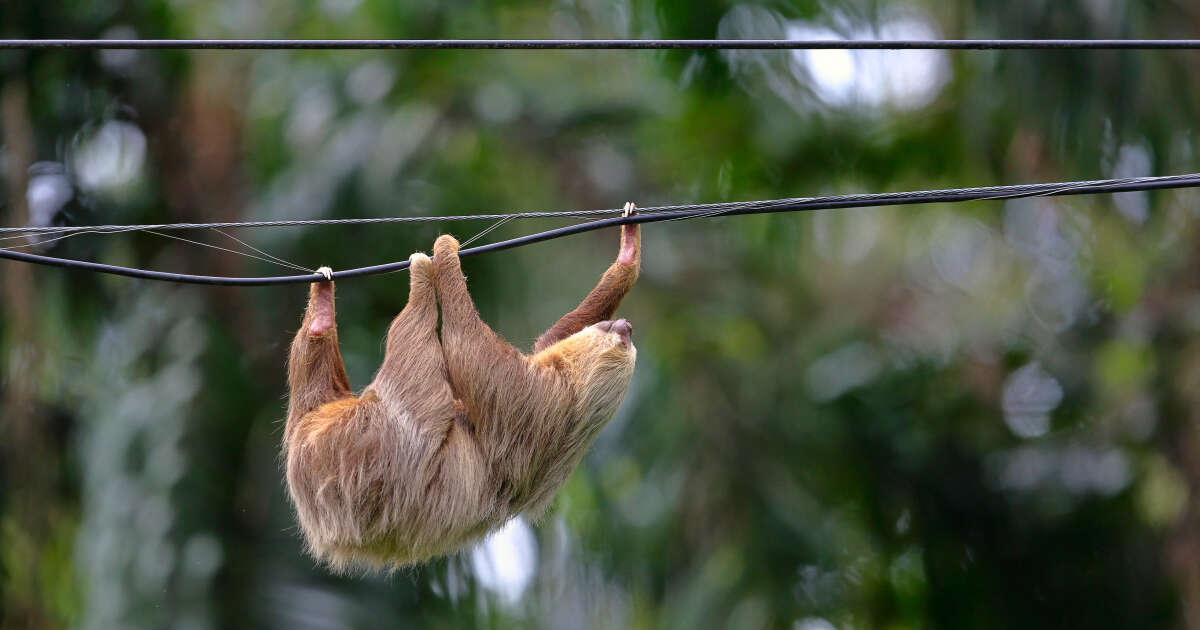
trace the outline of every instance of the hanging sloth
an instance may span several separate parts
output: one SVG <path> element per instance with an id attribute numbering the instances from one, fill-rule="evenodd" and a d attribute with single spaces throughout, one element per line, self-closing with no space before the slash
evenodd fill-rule
<path id="1" fill-rule="evenodd" d="M 290 395 L 284 440 L 288 486 L 310 554 L 339 571 L 354 566 L 392 569 L 456 551 L 521 513 L 537 518 L 569 476 L 600 429 L 613 417 L 630 384 L 636 357 L 629 322 L 610 318 L 639 275 L 640 226 L 624 225 L 617 258 L 586 298 L 538 338 L 528 356 L 506 342 L 482 321 L 469 294 L 458 257 L 459 243 L 447 234 L 436 239 L 433 258 L 419 253 L 411 255 L 409 302 L 388 329 L 384 362 L 370 385 L 357 396 L 351 390 L 338 348 L 332 281 L 313 283 L 304 320 L 292 343 L 288 363 Z"/>

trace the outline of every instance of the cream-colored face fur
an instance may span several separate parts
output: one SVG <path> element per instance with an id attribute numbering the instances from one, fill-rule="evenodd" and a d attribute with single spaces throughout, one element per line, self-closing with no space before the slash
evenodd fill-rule
<path id="1" fill-rule="evenodd" d="M 435 242 L 433 258 L 419 253 L 410 258 L 410 301 L 389 328 L 384 362 L 372 383 L 356 396 L 350 388 L 338 349 L 331 281 L 313 284 L 304 321 L 294 338 L 288 364 L 290 395 L 284 441 L 288 486 L 310 554 L 337 570 L 359 567 L 395 568 L 454 552 L 520 513 L 536 519 L 571 473 L 594 438 L 619 407 L 631 381 L 637 354 L 628 321 L 609 319 L 637 278 L 640 265 L 640 229 L 624 226 L 618 256 L 583 302 L 539 337 L 530 356 L 512 347 L 481 321 L 469 295 L 459 262 L 457 241 L 445 235 Z"/>
<path id="2" fill-rule="evenodd" d="M 601 327 L 612 322 L 601 322 L 587 327 L 560 342 L 565 351 L 578 357 L 582 364 L 589 364 L 593 361 L 606 363 L 632 364 L 636 359 L 636 349 L 632 341 L 632 333 L 623 333 L 612 330 L 605 330 Z"/>
<path id="3" fill-rule="evenodd" d="M 560 350 L 567 360 L 568 371 L 578 390 L 582 394 L 578 403 L 578 411 L 581 415 L 602 416 L 605 422 L 615 413 L 629 386 L 635 366 L 637 351 L 631 339 L 631 334 L 602 329 L 604 321 L 587 327 L 555 345 L 549 351 Z"/>

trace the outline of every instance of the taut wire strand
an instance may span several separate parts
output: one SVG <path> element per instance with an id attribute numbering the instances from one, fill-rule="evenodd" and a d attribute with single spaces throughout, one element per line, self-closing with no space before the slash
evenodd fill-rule
<path id="1" fill-rule="evenodd" d="M 847 202 L 865 206 L 901 203 L 922 203 L 921 199 L 933 195 L 938 197 L 937 201 L 975 200 L 987 198 L 1003 198 L 1006 194 L 1017 197 L 1055 193 L 1066 194 L 1077 187 L 1088 192 L 1110 192 L 1191 187 L 1194 180 L 1200 180 L 1200 173 L 1174 175 L 1034 184 L 884 193 L 876 193 L 813 197 L 801 197 L 762 201 L 669 205 L 638 207 L 640 214 L 686 213 L 696 211 L 726 211 L 752 207 L 757 208 L 785 207 L 800 210 L 802 205 Z M 13 237 L 4 234 L 29 235 L 43 233 L 66 233 L 80 231 L 107 232 L 111 231 L 156 230 L 162 231 L 225 228 L 289 227 L 394 223 L 561 218 L 580 217 L 589 218 L 619 216 L 624 212 L 621 208 L 563 211 L 539 211 L 437 216 L 414 216 L 229 222 L 122 225 L 44 226 L 0 227 L 0 240 Z M 1135 187 L 1108 190 L 1105 186 L 1131 186 Z M 910 202 L 904 200 L 911 197 L 919 200 Z"/>
<path id="2" fill-rule="evenodd" d="M 467 257 L 526 245 L 611 226 L 708 217 L 860 207 L 1013 199 L 1023 197 L 1076 195 L 1200 187 L 1200 173 L 1180 175 L 1018 185 L 832 196 L 761 201 L 665 206 L 642 208 L 637 215 L 609 217 L 460 250 L 460 256 Z M 204 276 L 147 270 L 52 257 L 0 249 L 0 258 L 140 278 L 198 284 L 250 286 L 302 283 L 325 279 L 319 274 L 265 277 L 240 277 Z M 363 223 L 377 220 L 293 221 L 239 223 L 177 224 L 162 226 L 80 226 L 80 230 L 108 231 L 152 228 L 167 229 Z M 409 266 L 408 260 L 333 272 L 332 279 L 341 279 L 399 271 Z M 506 215 L 479 215 L 466 217 L 473 219 L 485 217 L 503 219 L 536 216 L 581 216 L 573 212 L 517 213 Z M 593 215 L 622 214 L 622 209 L 585 211 Z M 10 232 L 30 228 L 8 228 Z"/>
<path id="3" fill-rule="evenodd" d="M 243 50 L 615 50 L 804 50 L 827 49 L 916 50 L 944 49 L 955 50 L 1131 50 L 1200 49 L 1200 40 L 1192 39 L 963 39 L 941 40 L 827 40 L 730 39 L 393 39 L 0 39 L 0 49 L 138 49 Z"/>
<path id="4" fill-rule="evenodd" d="M 479 220 L 499 220 L 537 218 L 580 217 L 592 217 L 618 214 L 620 210 L 586 210 L 578 211 L 521 212 L 515 213 L 466 215 L 381 217 L 333 219 L 291 220 L 273 220 L 238 222 L 150 224 L 136 226 L 116 225 L 76 226 L 48 226 L 6 227 L 0 228 L 0 234 L 20 234 L 53 233 L 89 230 L 116 230 L 139 229 L 174 230 L 225 228 L 284 227 L 323 225 L 339 225 Z"/>

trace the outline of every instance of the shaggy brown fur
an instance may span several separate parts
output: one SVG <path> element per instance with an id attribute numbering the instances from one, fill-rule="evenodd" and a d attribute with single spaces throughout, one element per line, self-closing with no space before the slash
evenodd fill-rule
<path id="1" fill-rule="evenodd" d="M 627 321 L 607 321 L 637 279 L 640 263 L 640 228 L 623 226 L 619 256 L 583 302 L 540 336 L 528 357 L 504 341 L 481 320 L 469 295 L 458 257 L 459 242 L 443 235 L 434 244 L 434 257 L 411 255 L 409 303 L 390 325 L 384 362 L 372 383 L 357 397 L 351 391 L 338 348 L 331 281 L 312 284 L 305 319 L 292 344 L 288 364 L 290 396 L 284 440 L 288 485 L 310 553 L 338 570 L 353 566 L 396 568 L 455 551 L 522 512 L 537 517 L 572 471 L 597 433 L 612 418 L 630 383 L 636 356 Z M 439 304 L 441 309 L 441 339 L 437 332 Z"/>

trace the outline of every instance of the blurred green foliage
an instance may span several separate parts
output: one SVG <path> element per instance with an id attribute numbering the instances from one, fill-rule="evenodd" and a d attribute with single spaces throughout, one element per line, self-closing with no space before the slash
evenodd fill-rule
<path id="1" fill-rule="evenodd" d="M 166 285 L 6 263 L 0 266 L 0 414 L 5 423 L 0 489 L 0 617 L 5 628 L 682 627 L 800 628 L 1200 627 L 1200 281 L 1197 193 L 1180 191 L 714 219 L 647 226 L 643 277 L 622 310 L 635 324 L 639 363 L 630 395 L 541 524 L 518 522 L 480 549 L 391 576 L 331 576 L 303 555 L 278 466 L 286 347 L 303 307 L 303 287 L 236 289 Z M 1195 52 L 251 52 L 0 52 L 2 218 L 11 225 L 391 216 L 684 203 L 1191 172 L 1197 169 Z M 2 37 L 590 38 L 613 37 L 1194 37 L 1200 13 L 1186 2 L 735 2 L 661 0 L 453 3 L 383 0 L 74 2 L 0 4 Z M 613 255 L 617 234 L 597 232 L 463 262 L 483 317 L 520 347 L 580 299 Z M 237 237 L 299 265 L 344 268 L 402 259 L 446 230 L 468 238 L 486 224 L 243 229 Z M 195 273 L 248 275 L 282 273 L 268 264 L 147 234 L 89 235 L 33 246 L 59 256 Z M 338 283 L 339 332 L 351 381 L 363 386 L 381 360 L 383 331 L 406 299 L 406 277 L 394 274 Z M 486 237 L 494 240 L 551 226 L 512 221 Z M 216 233 L 187 235 L 224 247 L 238 244 Z"/>

